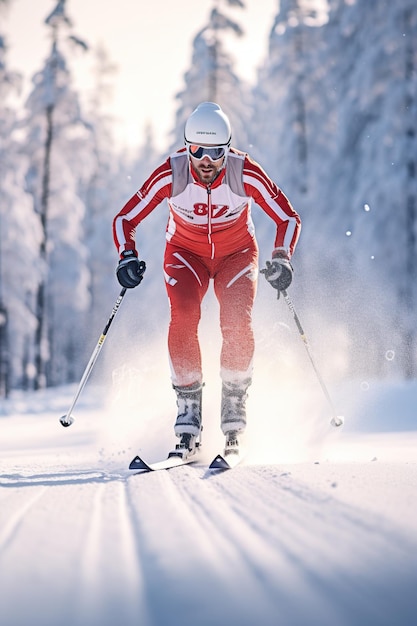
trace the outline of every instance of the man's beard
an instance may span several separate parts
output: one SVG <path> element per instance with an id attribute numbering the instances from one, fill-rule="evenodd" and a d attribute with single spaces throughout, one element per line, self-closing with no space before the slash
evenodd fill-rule
<path id="1" fill-rule="evenodd" d="M 198 177 L 203 184 L 209 184 L 213 182 L 221 170 L 223 166 L 217 167 L 211 164 L 209 165 L 203 165 L 201 164 L 193 167 L 196 172 Z"/>

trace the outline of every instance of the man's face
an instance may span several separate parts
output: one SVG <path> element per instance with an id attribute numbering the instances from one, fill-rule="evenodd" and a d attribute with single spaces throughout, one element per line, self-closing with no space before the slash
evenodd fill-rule
<path id="1" fill-rule="evenodd" d="M 217 160 L 213 161 L 207 156 L 205 156 L 201 159 L 197 159 L 191 156 L 190 157 L 192 166 L 201 182 L 206 185 L 212 183 L 222 169 L 225 157 L 224 156 Z"/>

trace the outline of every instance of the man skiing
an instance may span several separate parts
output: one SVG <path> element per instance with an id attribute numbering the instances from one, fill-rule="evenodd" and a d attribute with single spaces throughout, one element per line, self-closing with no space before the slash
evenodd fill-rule
<path id="1" fill-rule="evenodd" d="M 172 384 L 177 396 L 177 415 L 173 431 L 180 440 L 177 448 L 187 454 L 193 452 L 199 440 L 202 424 L 202 398 L 203 378 L 198 331 L 202 301 L 211 280 L 219 303 L 222 344 L 220 360 L 220 374 L 222 382 L 221 413 L 221 427 L 226 439 L 226 448 L 238 446 L 239 438 L 246 426 L 246 407 L 247 389 L 251 383 L 254 340 L 252 325 L 252 310 L 256 291 L 258 270 L 258 249 L 251 214 L 251 199 L 255 201 L 275 224 L 276 232 L 271 262 L 267 262 L 266 278 L 277 291 L 287 289 L 292 280 L 291 258 L 298 240 L 301 224 L 299 217 L 284 194 L 256 162 L 246 154 L 231 147 L 231 127 L 227 116 L 216 103 L 202 102 L 185 122 L 184 136 L 185 146 L 173 154 L 153 172 L 136 194 L 130 199 L 116 216 L 113 223 L 114 240 L 120 256 L 117 272 L 118 281 L 124 288 L 133 288 L 141 282 L 145 268 L 144 261 L 139 261 L 135 241 L 137 225 L 166 198 L 169 208 L 164 259 L 165 284 L 170 304 L 170 318 L 168 342 Z"/>

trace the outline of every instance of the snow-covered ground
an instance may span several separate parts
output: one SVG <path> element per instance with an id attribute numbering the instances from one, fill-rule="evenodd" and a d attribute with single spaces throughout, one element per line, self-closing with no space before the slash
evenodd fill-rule
<path id="1" fill-rule="evenodd" d="M 161 398 L 159 410 L 171 415 L 163 418 L 148 406 L 146 419 L 140 416 L 96 385 L 88 385 L 78 403 L 72 428 L 63 429 L 57 420 L 69 408 L 75 387 L 23 395 L 15 394 L 0 409 L 0 623 L 4 626 L 115 626 L 167 626 L 172 624 L 196 626 L 412 626 L 417 620 L 417 385 L 402 385 L 362 385 L 360 398 L 342 429 L 331 429 L 322 406 L 312 420 L 294 420 L 289 414 L 269 427 L 266 445 L 261 436 L 266 428 L 248 429 L 248 462 L 227 473 L 210 473 L 206 463 L 221 447 L 219 428 L 207 419 L 203 458 L 197 465 L 137 476 L 125 468 L 138 451 L 150 461 L 158 459 L 172 444 L 172 397 Z M 354 383 L 338 393 L 338 401 L 346 408 Z"/>

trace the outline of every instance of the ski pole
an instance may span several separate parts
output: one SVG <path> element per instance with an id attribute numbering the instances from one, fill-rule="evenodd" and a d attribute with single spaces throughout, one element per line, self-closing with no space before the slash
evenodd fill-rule
<path id="1" fill-rule="evenodd" d="M 74 398 L 70 407 L 66 415 L 62 416 L 59 420 L 63 427 L 68 427 L 74 422 L 74 418 L 71 414 L 78 399 L 91 373 L 105 340 L 110 327 L 118 311 L 126 292 L 126 288 L 123 288 L 120 293 L 115 303 L 110 316 L 85 369 Z"/>
<path id="2" fill-rule="evenodd" d="M 333 417 L 330 422 L 332 426 L 338 427 L 342 425 L 345 417 L 337 415 L 334 405 L 331 399 L 330 395 L 313 359 L 309 343 L 293 304 L 286 290 L 282 290 L 281 292 L 294 318 L 297 327 L 307 352 L 309 358 L 325 396 L 331 409 Z"/>

